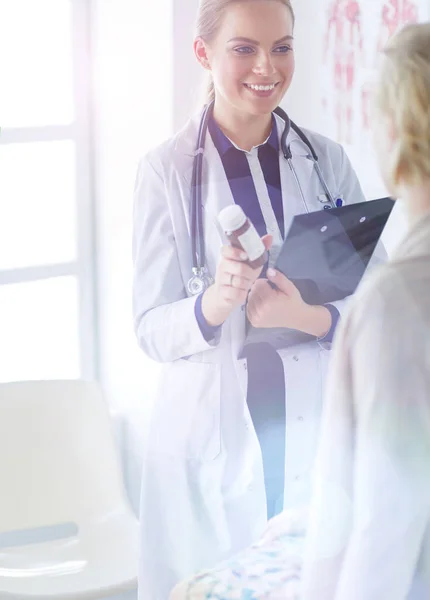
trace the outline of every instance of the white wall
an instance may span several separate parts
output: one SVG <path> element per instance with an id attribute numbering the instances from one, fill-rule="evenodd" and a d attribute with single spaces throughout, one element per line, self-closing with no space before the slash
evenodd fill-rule
<path id="1" fill-rule="evenodd" d="M 294 51 L 296 66 L 293 82 L 282 104 L 292 119 L 300 126 L 319 131 L 321 123 L 321 116 L 317 100 L 320 87 L 320 71 L 318 67 L 319 58 L 317 44 L 321 36 L 319 24 L 319 17 L 321 13 L 321 3 L 313 0 L 296 0 L 293 4 L 296 17 L 296 22 L 294 34 Z"/>
<path id="2" fill-rule="evenodd" d="M 100 340 L 99 359 L 101 380 L 111 405 L 125 416 L 125 438 L 127 442 L 126 474 L 133 506 L 138 506 L 142 443 L 145 433 L 145 427 L 157 378 L 158 366 L 147 359 L 137 347 L 132 327 L 131 302 L 132 269 L 131 254 L 132 212 L 133 189 L 138 159 L 151 147 L 169 136 L 172 131 L 172 0 L 158 0 L 150 6 L 150 19 L 147 1 L 141 0 L 94 0 L 93 15 L 95 98 L 94 110 L 95 126 L 97 248 L 99 324 Z"/>
<path id="3" fill-rule="evenodd" d="M 177 130 L 181 128 L 198 106 L 198 100 L 202 90 L 204 81 L 204 73 L 194 56 L 192 44 L 195 31 L 195 18 L 198 7 L 198 0 L 174 0 L 173 50 L 174 54 L 174 67 L 173 71 L 174 83 L 173 120 L 174 129 Z"/>

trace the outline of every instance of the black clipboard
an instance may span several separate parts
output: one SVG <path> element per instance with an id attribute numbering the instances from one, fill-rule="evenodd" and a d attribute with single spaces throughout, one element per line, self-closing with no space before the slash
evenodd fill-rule
<path id="1" fill-rule="evenodd" d="M 322 305 L 342 299 L 354 293 L 362 278 L 381 236 L 395 203 L 390 197 L 379 199 L 295 216 L 274 267 L 291 280 L 299 290 L 305 302 L 314 305 Z M 255 328 L 248 324 L 247 336 L 240 357 L 246 357 L 246 348 L 252 343 L 268 343 L 276 349 L 315 340 L 315 337 L 298 331 L 285 328 Z"/>

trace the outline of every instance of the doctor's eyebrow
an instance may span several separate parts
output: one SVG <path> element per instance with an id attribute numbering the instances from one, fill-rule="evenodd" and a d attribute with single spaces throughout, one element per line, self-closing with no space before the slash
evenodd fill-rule
<path id="1" fill-rule="evenodd" d="M 261 44 L 257 41 L 249 38 L 243 37 L 236 37 L 229 40 L 228 43 L 233 42 L 241 42 L 250 43 L 258 46 Z M 294 37 L 290 35 L 287 35 L 282 38 L 276 41 L 275 41 L 273 45 L 277 45 L 284 42 L 294 40 Z"/>

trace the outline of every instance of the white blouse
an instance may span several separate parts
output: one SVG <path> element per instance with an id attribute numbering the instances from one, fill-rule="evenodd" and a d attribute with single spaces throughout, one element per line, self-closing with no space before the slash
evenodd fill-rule
<path id="1" fill-rule="evenodd" d="M 341 325 L 333 349 L 314 481 L 315 491 L 312 502 L 304 563 L 302 600 L 428 600 L 430 596 L 430 212 L 413 227 L 392 261 L 376 270 L 362 285 L 353 299 Z"/>

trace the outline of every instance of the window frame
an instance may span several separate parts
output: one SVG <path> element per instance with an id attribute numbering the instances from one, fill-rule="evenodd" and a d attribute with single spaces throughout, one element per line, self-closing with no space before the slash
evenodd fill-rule
<path id="1" fill-rule="evenodd" d="M 96 213 L 94 171 L 93 120 L 91 108 L 92 88 L 91 19 L 90 2 L 86 0 L 69 0 L 71 7 L 73 85 L 75 116 L 73 123 L 65 125 L 52 125 L 39 127 L 1 128 L 0 145 L 38 142 L 71 140 L 75 145 L 76 167 L 75 176 L 76 180 L 77 256 L 75 261 L 48 265 L 40 265 L 23 268 L 0 270 L 0 286 L 17 283 L 34 281 L 63 276 L 72 276 L 76 278 L 79 292 L 78 312 L 79 332 L 79 355 L 80 377 L 84 379 L 99 379 L 99 358 L 97 349 L 98 333 L 97 321 L 96 238 Z"/>

